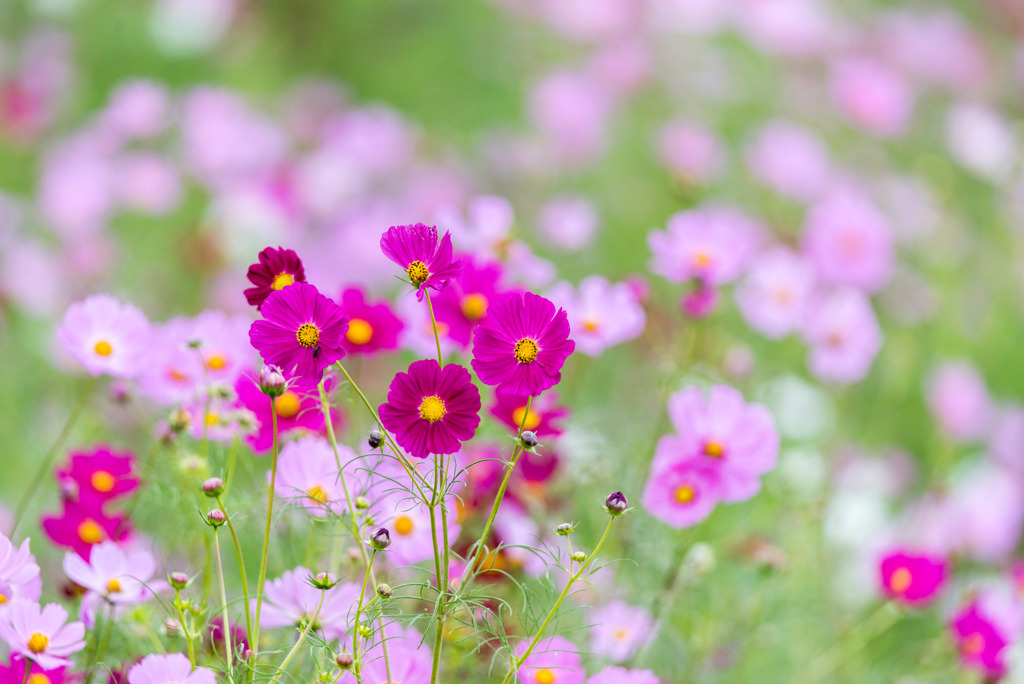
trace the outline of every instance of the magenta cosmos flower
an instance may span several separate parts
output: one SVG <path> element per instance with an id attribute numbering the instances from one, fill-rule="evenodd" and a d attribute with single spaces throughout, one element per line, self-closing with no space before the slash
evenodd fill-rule
<path id="1" fill-rule="evenodd" d="M 43 516 L 42 521 L 43 530 L 55 544 L 71 548 L 83 558 L 88 558 L 92 547 L 108 539 L 121 540 L 126 536 L 130 528 L 121 516 L 109 516 L 103 512 L 102 508 L 92 503 L 65 501 L 62 514 Z"/>
<path id="2" fill-rule="evenodd" d="M 131 452 L 118 453 L 102 445 L 89 452 L 76 452 L 72 453 L 68 464 L 56 472 L 64 492 L 73 492 L 75 500 L 91 505 L 100 506 L 110 500 L 129 494 L 137 489 L 139 482 L 133 473 L 135 458 Z"/>
<path id="3" fill-rule="evenodd" d="M 128 671 L 128 684 L 216 684 L 216 677 L 213 671 L 205 667 L 198 667 L 193 670 L 190 661 L 185 655 L 177 654 L 164 655 L 158 654 L 152 654 L 145 657 Z"/>
<path id="4" fill-rule="evenodd" d="M 7 538 L 0 533 L 0 607 L 17 600 L 32 601 L 38 601 L 41 594 L 41 588 L 40 569 L 29 547 L 29 539 L 25 539 L 18 548 Z"/>
<path id="5" fill-rule="evenodd" d="M 267 247 L 258 255 L 258 263 L 251 265 L 248 270 L 247 277 L 254 287 L 246 289 L 244 293 L 249 304 L 261 309 L 264 302 L 274 291 L 279 291 L 286 287 L 295 283 L 306 283 L 303 265 L 295 251 L 288 249 Z"/>
<path id="6" fill-rule="evenodd" d="M 385 256 L 405 270 L 413 287 L 417 289 L 417 299 L 423 300 L 425 287 L 440 291 L 445 287 L 449 280 L 460 275 L 462 268 L 462 261 L 454 259 L 450 233 L 446 232 L 439 242 L 437 227 L 429 227 L 421 223 L 413 225 L 391 227 L 381 237 L 380 246 Z"/>
<path id="7" fill-rule="evenodd" d="M 69 657 L 85 648 L 85 626 L 80 622 L 68 622 L 68 615 L 64 608 L 52 603 L 42 607 L 36 603 L 19 601 L 10 606 L 0 621 L 0 635 L 13 651 L 47 670 L 72 665 Z"/>
<path id="8" fill-rule="evenodd" d="M 489 409 L 490 413 L 511 429 L 517 431 L 521 428 L 544 437 L 555 437 L 563 433 L 563 428 L 557 423 L 571 414 L 569 408 L 559 405 L 557 392 L 548 392 L 533 398 L 528 415 L 527 410 L 528 396 L 496 392 L 494 404 Z"/>
<path id="9" fill-rule="evenodd" d="M 883 557 L 879 567 L 880 579 L 883 590 L 890 598 L 903 604 L 915 606 L 925 604 L 936 597 L 946 582 L 947 566 L 943 559 L 925 555 L 896 552 Z"/>
<path id="10" fill-rule="evenodd" d="M 962 665 L 977 670 L 990 677 L 1000 677 L 1006 672 L 1005 651 L 1010 642 L 1000 629 L 996 621 L 984 613 L 977 602 L 973 602 L 952 617 L 950 625 Z"/>
<path id="11" fill-rule="evenodd" d="M 480 394 L 464 367 L 450 363 L 442 369 L 433 359 L 411 363 L 407 373 L 398 373 L 392 381 L 388 395 L 388 402 L 379 406 L 380 416 L 385 428 L 394 433 L 398 444 L 416 458 L 425 458 L 430 454 L 450 454 L 458 452 L 462 443 L 472 438 L 480 421 L 479 413 L 481 406 Z"/>
<path id="12" fill-rule="evenodd" d="M 62 684 L 65 680 L 65 668 L 45 669 L 34 663 L 30 663 L 29 676 L 26 684 Z M 0 684 L 21 684 L 25 679 L 25 660 L 19 656 L 12 654 L 8 665 L 0 665 Z"/>
<path id="13" fill-rule="evenodd" d="M 404 326 L 402 320 L 394 313 L 386 302 L 371 303 L 367 301 L 365 293 L 361 289 L 349 288 L 342 293 L 340 306 L 344 314 L 349 317 L 349 328 L 341 344 L 347 353 L 369 355 L 383 351 L 396 349 L 398 345 L 398 337 Z"/>
<path id="14" fill-rule="evenodd" d="M 499 283 L 503 275 L 501 265 L 495 262 L 487 262 L 464 256 L 462 260 L 463 268 L 461 275 L 435 299 L 435 311 L 438 322 L 445 325 L 448 337 L 457 342 L 464 348 L 468 348 L 474 329 L 487 313 L 490 302 L 495 300 L 500 290 Z"/>
<path id="15" fill-rule="evenodd" d="M 551 301 L 532 293 L 512 293 L 501 296 L 489 309 L 487 318 L 478 326 L 474 341 L 472 366 L 483 383 L 496 386 L 498 392 L 522 395 L 537 395 L 561 381 L 561 367 L 575 348 L 575 342 L 568 339 L 570 332 L 567 313 L 562 309 L 557 310 Z"/>
<path id="16" fill-rule="evenodd" d="M 674 527 L 680 528 L 692 526 L 708 517 L 722 497 L 723 489 L 721 471 L 700 458 L 680 460 L 658 460 L 656 455 L 642 497 L 642 505 L 653 516 Z M 659 450 L 669 438 L 664 436 L 659 443 Z"/>
<path id="17" fill-rule="evenodd" d="M 541 640 L 530 656 L 525 659 L 517 672 L 521 681 L 542 684 L 584 684 L 586 676 L 576 645 L 559 635 Z M 529 640 L 523 640 L 516 648 L 514 653 L 518 656 L 525 652 L 528 646 Z"/>
<path id="18" fill-rule="evenodd" d="M 105 375 L 122 378 L 134 378 L 145 366 L 150 343 L 150 325 L 144 314 L 134 306 L 121 303 L 108 295 L 94 295 L 69 307 L 56 333 L 58 341 L 63 349 L 89 373 L 94 376 Z"/>
<path id="19" fill-rule="evenodd" d="M 273 293 L 264 301 L 261 309 L 264 319 L 253 322 L 249 334 L 252 346 L 258 350 L 266 363 L 278 366 L 287 373 L 296 372 L 298 383 L 306 386 L 319 384 L 324 370 L 345 356 L 342 341 L 348 330 L 349 319 L 333 301 L 320 293 L 314 286 L 304 283 L 295 284 Z"/>

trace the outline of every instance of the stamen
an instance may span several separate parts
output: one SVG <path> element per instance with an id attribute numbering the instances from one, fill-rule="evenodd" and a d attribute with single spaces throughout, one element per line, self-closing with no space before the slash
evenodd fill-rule
<path id="1" fill-rule="evenodd" d="M 514 350 L 514 356 L 519 363 L 531 363 L 536 360 L 540 349 L 536 342 L 530 338 L 523 338 L 515 343 Z"/>
<path id="2" fill-rule="evenodd" d="M 294 284 L 295 280 L 292 274 L 285 272 L 281 272 L 275 276 L 271 286 L 275 290 L 280 290 L 290 285 Z"/>
<path id="3" fill-rule="evenodd" d="M 87 544 L 96 544 L 103 540 L 106 536 L 104 530 L 92 518 L 86 518 L 83 522 L 79 524 L 77 531 L 81 541 Z"/>
<path id="4" fill-rule="evenodd" d="M 207 359 L 206 364 L 208 369 L 216 371 L 221 370 L 226 367 L 227 363 L 226 359 L 222 356 L 218 355 L 214 355 Z"/>
<path id="5" fill-rule="evenodd" d="M 32 653 L 37 654 L 44 652 L 48 646 L 49 640 L 48 636 L 39 632 L 35 632 L 30 637 L 27 644 L 28 648 Z"/>
<path id="6" fill-rule="evenodd" d="M 109 472 L 103 471 L 96 471 L 91 475 L 90 482 L 92 486 L 96 491 L 104 493 L 110 492 L 116 484 L 116 479 Z"/>
<path id="7" fill-rule="evenodd" d="M 274 399 L 274 403 L 277 413 L 280 418 L 291 418 L 298 414 L 301 407 L 301 400 L 295 392 L 290 391 L 286 391 Z"/>
<path id="8" fill-rule="evenodd" d="M 368 322 L 362 319 L 352 318 L 349 323 L 349 327 L 346 335 L 346 339 L 353 344 L 361 345 L 365 345 L 372 339 L 373 333 L 373 328 Z"/>
<path id="9" fill-rule="evenodd" d="M 119 593 L 123 590 L 120 581 L 116 578 L 111 578 L 107 585 L 107 593 L 110 594 Z"/>
<path id="10" fill-rule="evenodd" d="M 412 283 L 417 287 L 428 280 L 429 276 L 429 272 L 426 266 L 423 262 L 417 260 L 410 263 L 407 269 L 407 273 Z"/>
<path id="11" fill-rule="evenodd" d="M 97 355 L 104 356 L 108 356 L 112 354 L 113 350 L 112 346 L 108 341 L 102 340 L 95 343 L 94 347 L 94 351 Z"/>
<path id="12" fill-rule="evenodd" d="M 423 399 L 419 408 L 419 413 L 421 418 L 431 423 L 435 423 L 443 419 L 447 412 L 445 402 L 436 395 L 432 395 Z"/>
<path id="13" fill-rule="evenodd" d="M 308 490 L 309 497 L 314 500 L 322 504 L 326 504 L 328 497 L 327 493 L 320 485 L 315 485 Z"/>
<path id="14" fill-rule="evenodd" d="M 413 531 L 414 527 L 413 521 L 408 516 L 402 515 L 395 520 L 394 527 L 397 534 L 405 536 L 409 534 Z"/>
<path id="15" fill-rule="evenodd" d="M 320 331 L 318 327 L 311 323 L 305 323 L 299 327 L 296 334 L 297 340 L 302 347 L 309 348 L 316 347 L 319 342 L 320 336 Z"/>
<path id="16" fill-rule="evenodd" d="M 712 439 L 705 442 L 703 454 L 713 458 L 721 458 L 724 454 L 724 446 L 716 440 Z"/>
<path id="17" fill-rule="evenodd" d="M 674 495 L 675 501 L 681 504 L 689 504 L 696 498 L 696 490 L 691 485 L 682 485 L 676 489 Z"/>
<path id="18" fill-rule="evenodd" d="M 536 684 L 553 684 L 556 680 L 555 674 L 550 670 L 545 668 L 536 672 L 535 679 Z"/>

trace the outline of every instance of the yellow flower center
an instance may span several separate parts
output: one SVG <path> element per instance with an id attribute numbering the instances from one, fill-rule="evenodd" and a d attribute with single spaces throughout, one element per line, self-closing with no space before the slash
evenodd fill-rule
<path id="1" fill-rule="evenodd" d="M 219 415 L 215 412 L 208 412 L 205 417 L 205 422 L 206 426 L 210 427 L 214 426 L 218 423 L 219 419 Z"/>
<path id="2" fill-rule="evenodd" d="M 681 504 L 689 504 L 694 500 L 696 493 L 693 487 L 689 485 L 682 485 L 675 490 L 674 497 L 676 501 Z"/>
<path id="3" fill-rule="evenodd" d="M 298 414 L 301 407 L 301 402 L 299 396 L 294 392 L 290 391 L 286 391 L 274 399 L 274 403 L 278 416 L 282 418 L 291 418 Z"/>
<path id="4" fill-rule="evenodd" d="M 31 674 L 27 681 L 27 684 L 52 684 L 51 680 L 45 675 L 41 673 Z"/>
<path id="5" fill-rule="evenodd" d="M 421 418 L 431 423 L 435 423 L 443 419 L 447 412 L 445 402 L 436 395 L 424 397 L 419 408 L 419 413 Z"/>
<path id="6" fill-rule="evenodd" d="M 299 327 L 296 334 L 297 340 L 302 347 L 309 348 L 313 348 L 319 343 L 320 335 L 320 331 L 318 327 L 311 323 L 305 323 Z"/>
<path id="7" fill-rule="evenodd" d="M 227 363 L 226 359 L 220 355 L 214 355 L 207 359 L 206 364 L 208 369 L 216 371 L 224 369 L 226 367 Z"/>
<path id="8" fill-rule="evenodd" d="M 909 588 L 912 582 L 912 574 L 906 567 L 900 567 L 895 570 L 890 577 L 890 588 L 894 593 L 901 594 Z"/>
<path id="9" fill-rule="evenodd" d="M 514 350 L 514 356 L 519 363 L 531 363 L 536 360 L 539 352 L 539 348 L 536 342 L 530 338 L 523 338 L 515 343 Z"/>
<path id="10" fill-rule="evenodd" d="M 116 480 L 109 472 L 103 471 L 97 471 L 92 474 L 90 481 L 92 486 L 96 491 L 105 493 L 111 491 L 116 484 Z"/>
<path id="11" fill-rule="evenodd" d="M 346 334 L 346 339 L 353 344 L 361 345 L 365 345 L 372 339 L 373 333 L 373 328 L 368 322 L 362 319 L 354 318 L 350 320 L 348 330 Z"/>
<path id="12" fill-rule="evenodd" d="M 979 633 L 973 633 L 965 638 L 962 643 L 961 646 L 963 653 L 970 656 L 976 656 L 983 652 L 985 647 L 985 638 Z"/>
<path id="13" fill-rule="evenodd" d="M 535 677 L 536 684 L 553 684 L 556 680 L 555 674 L 550 670 L 545 668 L 536 672 Z"/>
<path id="14" fill-rule="evenodd" d="M 714 458 L 721 458 L 724 453 L 724 446 L 719 442 L 713 439 L 707 441 L 704 447 L 704 455 Z"/>
<path id="15" fill-rule="evenodd" d="M 617 640 L 621 641 L 626 639 L 630 634 L 629 630 L 623 627 L 621 627 L 614 631 L 614 636 Z"/>
<path id="16" fill-rule="evenodd" d="M 475 321 L 481 319 L 486 313 L 488 305 L 488 301 L 486 297 L 478 293 L 473 293 L 463 296 L 461 303 L 461 309 L 466 318 Z"/>
<path id="17" fill-rule="evenodd" d="M 397 534 L 405 536 L 411 533 L 414 527 L 412 519 L 407 516 L 403 515 L 395 519 L 394 527 Z"/>
<path id="18" fill-rule="evenodd" d="M 86 544 L 96 544 L 103 540 L 106 536 L 104 530 L 92 518 L 87 518 L 79 524 L 77 530 L 79 539 Z"/>
<path id="19" fill-rule="evenodd" d="M 294 277 L 292 274 L 285 272 L 281 272 L 275 276 L 271 286 L 275 290 L 280 290 L 294 283 Z"/>
<path id="20" fill-rule="evenodd" d="M 588 318 L 583 321 L 583 327 L 585 331 L 590 332 L 595 332 L 599 329 L 600 325 L 598 320 L 594 318 Z"/>
<path id="21" fill-rule="evenodd" d="M 513 421 L 517 426 L 521 425 L 523 430 L 527 430 L 531 431 L 538 427 L 541 422 L 542 416 L 536 411 L 531 409 L 528 416 L 526 404 L 517 408 L 513 412 Z"/>
<path id="22" fill-rule="evenodd" d="M 326 504 L 328 497 L 327 493 L 320 485 L 315 485 L 308 490 L 309 498 L 310 498 L 322 504 Z"/>
<path id="23" fill-rule="evenodd" d="M 4 594 L 0 593 L 0 605 L 7 603 L 9 599 Z"/>
<path id="24" fill-rule="evenodd" d="M 120 581 L 116 577 L 109 580 L 107 586 L 107 593 L 110 594 L 119 593 L 123 590 Z"/>
<path id="25" fill-rule="evenodd" d="M 95 353 L 101 356 L 108 356 L 112 354 L 113 350 L 112 345 L 108 342 L 104 340 L 101 340 L 94 345 L 94 349 Z"/>
<path id="26" fill-rule="evenodd" d="M 35 632 L 30 637 L 27 644 L 28 648 L 32 653 L 37 654 L 42 653 L 47 648 L 49 641 L 49 637 L 46 635 L 39 632 Z"/>
<path id="27" fill-rule="evenodd" d="M 417 287 L 426 281 L 429 277 L 429 272 L 426 266 L 423 262 L 417 260 L 410 263 L 407 269 L 407 273 L 412 283 Z"/>
<path id="28" fill-rule="evenodd" d="M 705 268 L 711 265 L 713 258 L 707 251 L 702 250 L 698 250 L 693 256 L 694 265 L 700 268 Z"/>

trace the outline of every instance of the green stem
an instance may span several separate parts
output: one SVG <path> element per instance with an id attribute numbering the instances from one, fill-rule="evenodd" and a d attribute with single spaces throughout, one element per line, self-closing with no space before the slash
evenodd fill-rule
<path id="1" fill-rule="evenodd" d="M 276 478 L 278 459 L 278 433 L 276 404 L 273 397 L 270 397 L 271 405 L 273 436 L 271 477 L 264 540 L 257 589 L 257 600 L 254 626 L 255 634 L 252 642 L 254 665 L 259 653 L 260 620 L 266 574 L 269 544 L 272 524 L 273 503 L 275 498 Z"/>
<path id="2" fill-rule="evenodd" d="M 218 574 L 220 581 L 220 590 L 222 606 L 223 624 L 223 631 L 225 639 L 225 656 L 227 661 L 229 673 L 229 682 L 232 682 L 234 678 L 233 665 L 233 650 L 231 644 L 231 629 L 229 619 L 228 607 L 222 560 L 219 544 L 218 528 L 214 527 L 214 533 L 213 542 L 215 550 Z"/>
<path id="3" fill-rule="evenodd" d="M 317 619 L 322 608 L 325 596 L 326 590 L 321 590 L 321 597 L 316 610 L 313 615 L 307 622 L 294 645 L 282 662 L 270 684 L 276 684 L 282 675 L 311 630 Z"/>
<path id="4" fill-rule="evenodd" d="M 13 542 L 17 530 L 29 503 L 33 500 L 38 489 L 51 469 L 54 458 L 63 446 L 86 405 L 89 396 L 96 382 L 96 377 L 90 377 L 83 388 L 81 395 L 58 436 L 40 463 L 40 466 L 18 504 L 16 508 L 10 536 Z"/>
<path id="5" fill-rule="evenodd" d="M 30 676 L 31 666 L 32 661 L 26 658 L 25 661 L 25 667 L 22 684 L 27 684 Z"/>
<path id="6" fill-rule="evenodd" d="M 438 363 L 442 370 L 444 365 L 443 361 L 438 329 L 429 291 L 425 288 L 423 291 L 426 297 L 427 304 L 437 349 Z"/>
<path id="7" fill-rule="evenodd" d="M 503 681 L 503 684 L 508 684 L 519 668 L 533 651 L 564 600 L 567 596 L 575 582 L 583 575 L 596 557 L 606 540 L 613 524 L 617 516 L 610 516 L 608 524 L 599 542 L 585 563 L 576 573 L 571 575 L 565 587 L 540 626 L 525 652 L 513 661 L 514 666 L 510 670 Z"/>
<path id="8" fill-rule="evenodd" d="M 824 681 L 847 658 L 858 652 L 877 636 L 893 625 L 902 614 L 893 602 L 887 601 L 874 611 L 870 616 L 850 630 L 846 636 L 855 636 L 851 646 L 846 639 L 838 640 L 828 649 L 817 657 L 802 671 L 804 676 L 797 681 Z"/>
<path id="9" fill-rule="evenodd" d="M 132 494 L 131 498 L 125 508 L 122 520 L 115 534 L 115 538 L 119 537 L 121 530 L 132 518 L 142 492 L 142 487 L 141 483 Z M 143 462 L 142 467 L 139 471 L 140 475 L 150 475 L 155 458 L 164 444 L 158 440 Z"/>
<path id="10" fill-rule="evenodd" d="M 193 643 L 186 621 L 180 595 L 180 590 L 176 588 L 175 595 L 174 606 L 177 612 L 179 619 L 179 625 L 186 640 L 188 656 L 193 670 L 196 666 L 196 662 Z"/>
<path id="11" fill-rule="evenodd" d="M 216 496 L 216 500 L 220 509 L 225 513 L 228 528 L 232 538 L 239 566 L 246 618 L 247 638 L 253 634 L 253 628 L 245 565 L 240 543 L 231 518 L 223 503 L 221 496 Z"/>
<path id="12" fill-rule="evenodd" d="M 367 582 L 370 576 L 373 562 L 376 553 L 376 549 L 374 549 L 368 561 L 362 585 L 357 604 L 357 608 L 353 625 L 353 657 L 357 663 L 359 662 L 358 653 L 359 621 L 363 606 Z M 361 664 L 357 667 L 361 672 Z M 390 681 L 390 674 L 388 676 Z"/>
<path id="13" fill-rule="evenodd" d="M 438 681 L 440 657 L 443 646 L 443 636 L 445 631 L 447 614 L 447 594 L 449 586 L 449 570 L 450 560 L 446 503 L 442 494 L 440 503 L 442 524 L 443 546 L 443 558 L 442 567 L 437 576 L 440 593 L 440 609 L 438 619 L 439 623 L 436 630 L 432 661 L 431 684 Z M 439 456 L 435 455 L 436 466 L 440 471 L 440 481 L 444 486 L 447 481 L 446 468 L 440 465 Z M 437 556 L 436 532 L 432 531 L 434 535 L 435 559 Z M 434 518 L 432 509 L 431 514 L 432 527 Z"/>
<path id="14" fill-rule="evenodd" d="M 98 641 L 92 656 L 90 662 L 85 678 L 86 684 L 91 684 L 94 675 L 94 671 L 107 647 L 109 643 L 112 633 L 114 624 L 113 613 L 113 604 L 108 602 L 108 605 L 104 627 L 103 637 Z"/>

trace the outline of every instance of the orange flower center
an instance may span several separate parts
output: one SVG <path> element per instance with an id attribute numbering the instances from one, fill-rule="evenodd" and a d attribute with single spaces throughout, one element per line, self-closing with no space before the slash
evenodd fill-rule
<path id="1" fill-rule="evenodd" d="M 207 359 L 206 364 L 208 369 L 216 371 L 224 369 L 226 367 L 227 363 L 226 359 L 220 355 L 214 355 Z"/>
<path id="2" fill-rule="evenodd" d="M 310 498 L 322 504 L 326 504 L 328 497 L 327 493 L 320 485 L 315 485 L 308 490 L 309 498 Z"/>
<path id="3" fill-rule="evenodd" d="M 600 325 L 598 320 L 594 318 L 586 318 L 583 322 L 583 327 L 586 332 L 595 332 L 599 329 Z"/>
<path id="4" fill-rule="evenodd" d="M 30 676 L 27 681 L 27 684 L 52 684 L 51 680 L 45 675 L 41 673 L 35 673 Z"/>
<path id="5" fill-rule="evenodd" d="M 116 484 L 116 480 L 109 472 L 103 471 L 97 471 L 92 474 L 90 481 L 92 486 L 96 491 L 105 493 L 111 491 Z"/>
<path id="6" fill-rule="evenodd" d="M 473 293 L 463 296 L 461 303 L 461 309 L 466 318 L 475 321 L 481 319 L 486 313 L 488 305 L 488 301 L 486 297 L 478 293 Z"/>
<path id="7" fill-rule="evenodd" d="M 346 334 L 346 339 L 353 344 L 360 345 L 366 345 L 372 338 L 373 332 L 372 326 L 366 321 L 362 319 L 354 318 L 350 320 L 348 330 Z"/>
<path id="8" fill-rule="evenodd" d="M 103 540 L 106 536 L 104 530 L 92 518 L 87 518 L 78 525 L 77 532 L 81 541 L 87 544 L 96 544 Z"/>
<path id="9" fill-rule="evenodd" d="M 895 570 L 890 577 L 890 587 L 893 592 L 897 594 L 901 594 L 907 590 L 912 584 L 912 574 L 906 567 L 900 567 Z"/>
<path id="10" fill-rule="evenodd" d="M 301 407 L 301 402 L 299 396 L 294 392 L 290 391 L 286 391 L 274 399 L 274 405 L 279 417 L 284 418 L 291 418 L 298 414 Z"/>
<path id="11" fill-rule="evenodd" d="M 426 266 L 423 262 L 417 260 L 410 263 L 407 268 L 407 273 L 412 283 L 418 287 L 429 278 L 429 272 Z"/>
<path id="12" fill-rule="evenodd" d="M 95 343 L 94 347 L 94 351 L 97 355 L 104 356 L 108 356 L 112 354 L 113 350 L 112 345 L 108 341 L 102 340 Z"/>
<path id="13" fill-rule="evenodd" d="M 536 684 L 553 684 L 556 680 L 555 674 L 550 670 L 545 668 L 536 672 L 535 679 Z"/>
<path id="14" fill-rule="evenodd" d="M 531 431 L 538 427 L 541 422 L 542 416 L 532 408 L 528 416 L 526 412 L 527 410 L 526 404 L 517 408 L 513 412 L 513 421 L 517 426 L 522 425 L 522 429 Z"/>
<path id="15" fill-rule="evenodd" d="M 394 527 L 397 534 L 405 536 L 409 534 L 413 531 L 414 525 L 412 519 L 407 516 L 403 515 L 395 519 Z"/>
<path id="16" fill-rule="evenodd" d="M 294 277 L 292 274 L 285 272 L 281 272 L 275 276 L 271 286 L 274 290 L 280 290 L 287 286 L 291 285 L 295 282 Z"/>
<path id="17" fill-rule="evenodd" d="M 674 495 L 675 501 L 681 504 L 689 504 L 694 500 L 696 493 L 693 487 L 689 485 L 682 485 L 675 490 Z"/>
<path id="18" fill-rule="evenodd" d="M 116 578 L 112 578 L 108 581 L 107 588 L 107 593 L 110 594 L 119 593 L 123 590 L 120 581 Z"/>
<path id="19" fill-rule="evenodd" d="M 30 637 L 27 644 L 28 648 L 32 653 L 37 654 L 44 652 L 48 646 L 49 640 L 48 636 L 39 632 L 35 632 Z"/>
<path id="20" fill-rule="evenodd" d="M 704 447 L 704 455 L 714 458 L 721 458 L 724 453 L 724 447 L 720 442 L 713 440 L 708 440 Z"/>
<path id="21" fill-rule="evenodd" d="M 969 656 L 976 656 L 983 652 L 985 648 L 985 638 L 979 633 L 972 633 L 963 640 L 961 646 L 963 653 Z"/>

